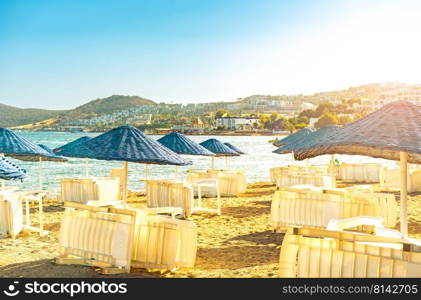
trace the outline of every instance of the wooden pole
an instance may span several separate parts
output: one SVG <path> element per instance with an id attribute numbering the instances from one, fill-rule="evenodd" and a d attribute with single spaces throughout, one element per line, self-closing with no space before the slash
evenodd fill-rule
<path id="1" fill-rule="evenodd" d="M 178 179 L 178 166 L 175 166 L 175 179 Z"/>
<path id="2" fill-rule="evenodd" d="M 226 169 L 228 169 L 228 158 L 229 157 L 225 156 L 225 161 Z"/>
<path id="3" fill-rule="evenodd" d="M 85 175 L 87 179 L 89 176 L 89 160 L 87 157 L 85 160 Z"/>
<path id="4" fill-rule="evenodd" d="M 39 189 L 42 190 L 43 188 L 43 170 L 42 157 L 39 157 Z"/>
<path id="5" fill-rule="evenodd" d="M 408 154 L 405 152 L 400 152 L 400 160 L 401 180 L 400 203 L 401 207 L 399 208 L 401 209 L 400 214 L 400 224 L 401 232 L 404 238 L 408 237 L 408 226 L 407 203 L 407 190 L 408 168 L 407 164 Z"/>
<path id="6" fill-rule="evenodd" d="M 212 155 L 211 160 L 211 169 L 214 169 L 214 164 L 215 166 L 214 162 L 214 158 Z"/>
<path id="7" fill-rule="evenodd" d="M 149 165 L 145 164 L 145 180 L 148 180 L 149 175 L 148 174 L 148 166 Z"/>
<path id="8" fill-rule="evenodd" d="M 123 164 L 124 174 L 124 178 L 123 193 L 122 198 L 124 207 L 127 207 L 127 198 L 128 180 L 128 163 L 126 160 Z"/>

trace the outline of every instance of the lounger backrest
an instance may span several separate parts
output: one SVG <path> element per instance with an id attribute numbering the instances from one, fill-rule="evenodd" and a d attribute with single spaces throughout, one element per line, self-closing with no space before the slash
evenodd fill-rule
<path id="1" fill-rule="evenodd" d="M 355 233 L 348 233 L 303 228 L 301 229 L 290 229 L 284 238 L 281 249 L 279 275 L 281 277 L 405 277 L 421 277 L 421 253 L 403 241 L 398 239 Z"/>
<path id="2" fill-rule="evenodd" d="M 67 255 L 76 256 L 88 260 L 94 260 L 98 262 L 117 267 L 123 267 L 129 272 L 131 258 L 136 212 L 130 210 L 102 207 L 95 207 L 74 203 L 65 203 L 66 209 L 61 224 L 59 238 L 60 251 L 62 255 Z"/>

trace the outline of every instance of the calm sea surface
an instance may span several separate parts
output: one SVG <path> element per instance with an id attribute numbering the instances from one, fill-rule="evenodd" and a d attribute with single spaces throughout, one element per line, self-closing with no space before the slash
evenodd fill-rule
<path id="1" fill-rule="evenodd" d="M 276 148 L 267 142 L 274 137 L 262 136 L 218 136 L 214 138 L 231 143 L 247 153 L 239 157 L 228 158 L 228 167 L 234 169 L 244 169 L 249 182 L 269 180 L 269 168 L 276 166 L 281 166 L 291 163 L 293 157 L 289 154 L 281 155 L 272 153 Z M 68 162 L 63 163 L 55 162 L 43 162 L 44 174 L 44 187 L 59 193 L 59 178 L 67 177 L 83 177 L 85 173 L 84 160 L 69 158 Z M 94 137 L 99 133 L 43 132 L 20 132 L 21 135 L 38 144 L 44 144 L 52 148 L 60 146 L 82 136 L 86 135 Z M 18 165 L 27 169 L 29 176 L 22 182 L 8 182 L 7 185 L 17 185 L 24 189 L 38 189 L 39 163 L 26 162 L 15 160 Z M 143 189 L 143 181 L 145 174 L 145 164 L 129 163 L 129 188 L 135 190 Z M 108 176 L 111 168 L 120 167 L 123 162 L 114 162 L 94 160 L 89 161 L 89 176 Z M 184 156 L 193 161 L 193 165 L 185 167 L 179 167 L 179 177 L 184 179 L 187 169 L 205 170 L 210 167 L 211 159 L 207 157 Z M 161 179 L 174 177 L 174 166 L 148 165 L 149 178 Z M 374 159 L 362 156 L 353 156 L 335 155 L 340 162 L 372 162 L 377 161 L 388 162 L 383 160 Z M 312 164 L 320 164 L 329 162 L 329 156 L 321 156 L 308 161 Z M 225 168 L 225 158 L 216 158 L 215 168 Z M 194 141 L 201 142 L 213 136 L 188 136 Z M 154 140 L 162 136 L 150 135 Z"/>

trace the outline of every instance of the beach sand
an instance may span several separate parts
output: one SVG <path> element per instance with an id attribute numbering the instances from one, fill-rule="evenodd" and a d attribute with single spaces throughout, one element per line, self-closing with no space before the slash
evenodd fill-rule
<path id="1" fill-rule="evenodd" d="M 23 232 L 15 239 L 8 238 L 0 240 L 0 277 L 62 277 L 66 278 L 75 277 L 262 277 L 266 278 L 277 277 L 279 253 L 283 237 L 283 233 L 273 233 L 270 224 L 270 207 L 272 195 L 275 190 L 275 186 L 269 183 L 250 183 L 246 193 L 234 198 L 223 198 L 222 216 L 202 215 L 190 218 L 198 225 L 198 250 L 195 268 L 189 269 L 182 269 L 160 273 L 137 269 L 128 274 L 113 275 L 109 276 L 99 274 L 93 267 L 73 265 L 55 265 L 52 260 L 58 255 L 58 243 L 57 239 L 63 208 L 59 205 L 45 205 L 45 228 L 51 232 L 48 236 L 40 237 L 35 233 Z M 411 237 L 421 238 L 421 193 L 409 196 L 409 229 Z M 146 207 L 145 197 L 131 197 L 130 205 L 136 207 Z"/>

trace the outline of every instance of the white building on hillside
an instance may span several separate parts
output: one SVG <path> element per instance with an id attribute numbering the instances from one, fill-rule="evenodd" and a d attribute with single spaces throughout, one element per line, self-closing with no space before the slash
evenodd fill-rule
<path id="1" fill-rule="evenodd" d="M 225 128 L 229 130 L 249 130 L 253 129 L 255 125 L 254 124 L 259 122 L 259 118 L 253 117 L 219 117 L 221 118 L 216 118 L 216 127 L 219 128 Z"/>

